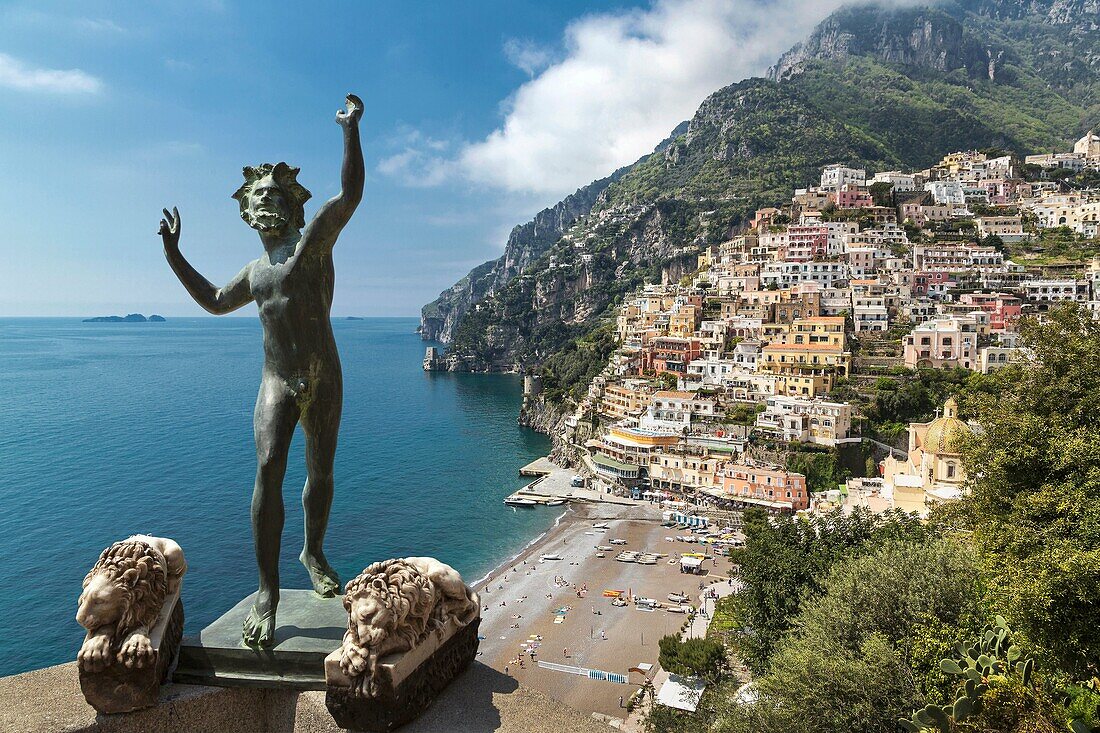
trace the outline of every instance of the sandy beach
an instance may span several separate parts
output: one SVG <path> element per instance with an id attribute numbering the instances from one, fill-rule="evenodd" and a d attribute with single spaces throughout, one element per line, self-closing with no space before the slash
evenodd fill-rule
<path id="1" fill-rule="evenodd" d="M 710 578 L 681 574 L 678 563 L 668 564 L 683 552 L 696 552 L 699 545 L 664 539 L 677 533 L 661 526 L 660 510 L 652 506 L 579 505 L 570 508 L 554 527 L 513 561 L 501 566 L 476 586 L 483 604 L 479 661 L 580 711 L 622 718 L 627 712 L 619 706 L 620 696 L 628 698 L 642 680 L 641 675 L 627 672 L 642 663 L 657 664 L 659 638 L 678 632 L 687 617 L 661 609 L 646 612 L 633 605 L 615 607 L 603 593 L 604 589 L 621 590 L 667 603 L 667 593 L 680 591 L 697 600 L 700 583 L 726 578 L 729 565 L 725 558 L 704 563 Z M 628 675 L 631 684 L 621 684 L 536 666 L 541 661 Z M 615 556 L 623 549 L 664 553 L 655 566 L 615 561 Z M 596 545 L 608 546 L 611 539 L 626 540 L 626 545 L 616 545 L 601 558 L 596 557 Z M 559 555 L 562 559 L 540 561 L 540 555 Z M 606 532 L 593 528 L 594 523 L 607 523 Z M 534 660 L 528 652 L 533 642 L 537 644 Z M 584 597 L 577 593 L 586 586 Z"/>

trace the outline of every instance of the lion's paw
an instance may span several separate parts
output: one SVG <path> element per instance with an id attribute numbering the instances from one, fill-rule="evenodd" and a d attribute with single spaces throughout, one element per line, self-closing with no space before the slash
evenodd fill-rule
<path id="1" fill-rule="evenodd" d="M 153 663 L 155 656 L 155 651 L 151 644 L 150 640 L 145 634 L 135 633 L 129 636 L 120 649 L 118 655 L 118 660 L 128 668 L 142 668 Z"/>
<path id="2" fill-rule="evenodd" d="M 103 635 L 96 635 L 85 640 L 78 654 L 78 663 L 81 669 L 88 672 L 98 672 L 107 667 L 111 658 L 111 637 Z"/>
<path id="3" fill-rule="evenodd" d="M 340 664 L 342 671 L 349 677 L 354 677 L 359 675 L 366 671 L 368 664 L 368 657 L 355 648 L 345 648 L 341 657 Z"/>

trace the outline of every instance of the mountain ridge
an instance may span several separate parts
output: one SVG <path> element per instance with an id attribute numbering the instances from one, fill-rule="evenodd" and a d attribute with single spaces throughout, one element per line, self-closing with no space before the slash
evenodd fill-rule
<path id="1" fill-rule="evenodd" d="M 687 272 L 695 253 L 740 228 L 754 209 L 787 199 L 793 188 L 810 185 L 822 165 L 837 161 L 879 169 L 926 167 L 951 150 L 997 147 L 1019 154 L 1064 146 L 1096 119 L 1100 69 L 1093 21 L 1065 15 L 1092 5 L 1092 0 L 970 0 L 964 3 L 889 9 L 866 5 L 843 8 L 824 20 L 810 36 L 778 59 L 769 78 L 752 78 L 726 86 L 706 98 L 690 121 L 655 152 L 626 168 L 599 190 L 589 211 L 580 214 L 519 273 L 502 283 L 454 324 L 445 366 L 453 370 L 493 371 L 538 368 L 552 397 L 576 396 L 589 369 L 576 365 L 578 341 L 602 344 L 589 357 L 606 359 L 606 340 L 591 337 L 625 293 L 645 282 L 669 281 Z M 1047 61 L 1060 57 L 1061 67 Z"/>

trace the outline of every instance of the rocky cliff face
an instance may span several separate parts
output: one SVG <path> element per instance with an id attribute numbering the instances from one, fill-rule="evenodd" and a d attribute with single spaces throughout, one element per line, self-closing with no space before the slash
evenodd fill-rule
<path id="1" fill-rule="evenodd" d="M 979 75 L 986 72 L 987 52 L 977 40 L 969 37 L 958 20 L 942 10 L 933 8 L 894 10 L 864 6 L 839 10 L 827 19 L 805 40 L 783 55 L 766 75 L 776 81 L 787 79 L 800 71 L 807 61 L 844 61 L 853 56 L 868 57 L 887 63 L 942 72 L 964 69 L 971 75 Z"/>
<path id="2" fill-rule="evenodd" d="M 534 369 L 543 375 L 545 404 L 578 398 L 613 346 L 612 317 L 623 296 L 644 284 L 674 281 L 694 270 L 698 253 L 734 233 L 755 208 L 787 200 L 793 188 L 813 184 L 823 165 L 839 161 L 875 170 L 927 167 L 949 151 L 997 146 L 1019 154 L 1064 146 L 1097 122 L 1100 63 L 1096 12 L 1098 0 L 961 0 L 932 7 L 885 10 L 869 6 L 838 11 L 777 62 L 768 79 L 748 79 L 717 91 L 652 154 L 606 179 L 594 183 L 514 231 L 502 259 L 481 266 L 423 310 L 424 336 L 450 341 L 444 368 L 477 371 Z M 548 419 L 532 419 L 543 428 Z"/>
<path id="3" fill-rule="evenodd" d="M 583 187 L 554 206 L 540 211 L 531 221 L 513 228 L 500 258 L 483 263 L 450 288 L 442 292 L 436 300 L 423 307 L 421 317 L 421 335 L 423 339 L 450 343 L 454 338 L 455 328 L 472 306 L 496 292 L 533 263 L 582 215 L 588 213 L 599 196 L 611 182 L 621 176 L 622 170 Z"/>

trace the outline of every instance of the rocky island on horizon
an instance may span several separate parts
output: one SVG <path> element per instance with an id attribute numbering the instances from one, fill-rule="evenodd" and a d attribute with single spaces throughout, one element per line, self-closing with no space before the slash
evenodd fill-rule
<path id="1" fill-rule="evenodd" d="M 132 313 L 125 316 L 112 315 L 110 316 L 100 316 L 82 319 L 84 323 L 135 323 L 158 322 L 165 322 L 166 320 L 163 316 L 156 314 L 151 314 L 148 318 L 142 314 L 138 313 Z"/>

